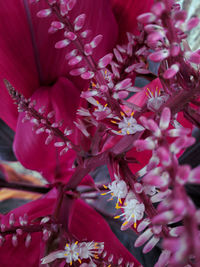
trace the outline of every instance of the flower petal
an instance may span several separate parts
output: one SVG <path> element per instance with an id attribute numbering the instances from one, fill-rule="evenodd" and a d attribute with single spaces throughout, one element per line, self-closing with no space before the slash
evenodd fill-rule
<path id="1" fill-rule="evenodd" d="M 17 238 L 18 245 L 15 248 L 12 244 L 12 235 L 7 235 L 6 240 L 0 250 L 1 266 L 8 267 L 13 265 L 17 267 L 26 267 L 27 265 L 31 267 L 38 267 L 40 263 L 40 254 L 43 249 L 43 245 L 44 244 L 40 243 L 42 236 L 42 232 L 38 232 L 34 233 L 31 233 L 31 241 L 28 247 L 25 246 L 25 240 L 28 234 L 24 233 Z M 7 225 L 9 220 L 10 214 L 13 212 L 17 222 L 20 216 L 24 216 L 25 212 L 28 216 L 28 220 L 30 221 L 42 216 L 46 216 L 51 214 L 54 206 L 55 200 L 52 193 L 49 193 L 46 198 L 44 198 L 31 202 L 16 209 L 5 215 L 0 216 L 3 224 Z"/>
<path id="2" fill-rule="evenodd" d="M 58 31 L 53 34 L 48 34 L 48 30 L 52 21 L 53 20 L 51 16 L 47 18 L 41 19 L 36 16 L 37 12 L 43 9 L 47 8 L 46 1 L 41 1 L 36 5 L 30 5 L 37 47 L 38 48 L 44 84 L 50 83 L 60 76 L 65 75 L 74 67 L 68 65 L 67 61 L 65 59 L 65 55 L 73 49 L 74 49 L 74 44 L 68 45 L 67 48 L 59 49 L 55 49 L 54 45 L 57 42 L 64 39 L 63 36 L 63 31 Z M 91 35 L 85 39 L 84 43 L 89 43 L 95 36 L 100 34 L 103 35 L 103 41 L 99 44 L 98 49 L 94 49 L 93 55 L 95 60 L 97 60 L 103 56 L 112 49 L 116 41 L 117 35 L 117 25 L 114 17 L 112 11 L 111 6 L 107 0 L 100 0 L 96 1 L 86 0 L 79 0 L 74 7 L 69 13 L 70 20 L 71 22 L 76 21 L 77 16 L 85 14 L 86 19 L 81 31 L 82 32 L 88 29 L 92 31 Z M 84 85 L 87 84 L 86 82 L 76 78 L 73 79 L 73 82 L 82 90 Z M 109 33 L 112 32 L 112 35 Z"/>
<path id="3" fill-rule="evenodd" d="M 113 7 L 113 11 L 115 15 L 117 21 L 119 25 L 119 42 L 123 42 L 127 40 L 126 37 L 126 32 L 130 32 L 136 34 L 138 33 L 137 26 L 138 24 L 136 18 L 141 14 L 146 12 L 150 10 L 151 5 L 153 4 L 153 0 L 140 0 L 142 1 L 134 0 L 125 0 L 127 1 L 121 0 L 111 0 L 112 5 Z"/>
<path id="4" fill-rule="evenodd" d="M 82 240 L 100 242 L 104 242 L 104 249 L 107 253 L 106 260 L 112 253 L 113 257 L 112 263 L 117 263 L 120 258 L 124 258 L 122 263 L 124 267 L 126 262 L 133 262 L 135 267 L 141 265 L 137 261 L 119 241 L 116 237 L 112 232 L 107 223 L 100 214 L 97 213 L 94 209 L 90 207 L 85 203 L 80 200 L 77 200 L 74 209 L 74 214 L 72 215 L 72 219 L 69 228 L 71 232 L 77 239 Z"/>
<path id="5" fill-rule="evenodd" d="M 59 154 L 62 148 L 55 147 L 54 142 L 58 142 L 62 141 L 57 138 L 47 145 L 45 143 L 48 136 L 45 132 L 38 134 L 32 131 L 33 124 L 29 121 L 29 122 L 22 123 L 22 119 L 24 118 L 24 113 L 21 113 L 18 120 L 17 129 L 14 142 L 14 148 L 16 156 L 21 163 L 27 168 L 39 171 L 49 180 L 58 179 L 61 177 L 64 179 L 66 174 L 68 176 L 69 169 L 72 165 L 75 157 L 75 152 L 71 150 L 61 156 Z M 46 105 L 47 114 L 53 110 L 55 111 L 55 120 L 58 121 L 63 120 L 65 126 L 69 129 L 74 129 L 73 121 L 75 117 L 75 113 L 79 102 L 79 95 L 78 91 L 71 82 L 64 78 L 60 78 L 54 86 L 50 87 L 41 87 L 35 92 L 32 98 L 36 100 L 38 109 Z"/>
<path id="6" fill-rule="evenodd" d="M 9 95 L 3 83 L 3 79 L 5 78 L 11 82 L 13 86 L 28 97 L 32 94 L 33 90 L 38 87 L 38 80 L 35 62 L 33 52 L 30 33 L 25 10 L 21 1 L 10 0 L 9 2 L 2 1 L 0 7 L 0 36 L 1 34 L 0 43 L 0 70 L 1 68 L 0 77 L 0 92 L 1 104 L 0 117 L 3 118 L 12 129 L 15 129 L 16 125 L 17 115 L 18 117 L 17 109 Z"/>

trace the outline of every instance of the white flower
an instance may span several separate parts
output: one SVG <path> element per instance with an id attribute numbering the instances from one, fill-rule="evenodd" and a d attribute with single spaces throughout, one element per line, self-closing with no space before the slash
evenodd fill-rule
<path id="1" fill-rule="evenodd" d="M 95 112 L 94 110 L 93 114 L 96 118 L 97 120 L 101 120 L 107 118 L 112 117 L 111 113 L 111 109 L 107 107 L 107 104 L 105 105 L 104 106 L 99 103 L 98 104 L 96 109 L 95 107 Z"/>
<path id="2" fill-rule="evenodd" d="M 159 91 L 157 87 L 156 90 L 154 94 L 147 88 L 148 92 L 147 94 L 148 98 L 147 105 L 148 109 L 152 111 L 157 111 L 168 98 L 168 95 L 161 95 L 160 89 Z"/>
<path id="3" fill-rule="evenodd" d="M 99 243 L 91 241 L 92 242 L 85 242 L 79 243 L 79 254 L 81 259 L 95 258 L 98 259 L 98 254 L 101 254 L 104 248 L 104 243 L 102 242 Z"/>
<path id="4" fill-rule="evenodd" d="M 107 186 L 104 185 L 105 190 L 106 189 L 108 189 L 110 190 L 105 193 L 100 194 L 103 195 L 105 195 L 110 193 L 112 197 L 117 197 L 118 200 L 117 201 L 121 203 L 121 198 L 125 198 L 127 196 L 128 190 L 126 183 L 122 180 L 116 180 L 114 181 Z M 114 198 L 109 199 L 111 200 Z"/>
<path id="5" fill-rule="evenodd" d="M 144 127 L 139 124 L 137 124 L 137 122 L 132 116 L 128 117 L 123 116 L 123 121 L 119 122 L 118 125 L 119 129 L 120 129 L 119 133 L 121 133 L 123 135 L 129 134 L 133 134 L 139 131 L 143 131 L 144 129 Z"/>
<path id="6" fill-rule="evenodd" d="M 80 264 L 81 262 L 81 260 L 79 258 L 79 248 L 77 244 L 79 243 L 77 242 L 70 244 L 66 244 L 65 249 L 65 253 L 64 255 L 67 263 L 71 263 L 69 264 L 72 265 L 72 262 L 75 261 L 79 260 Z"/>
<path id="7" fill-rule="evenodd" d="M 91 241 L 92 242 L 84 242 L 78 243 L 78 241 L 77 241 L 71 244 L 66 243 L 65 250 L 61 250 L 55 251 L 51 253 L 45 257 L 41 259 L 41 264 L 46 264 L 54 261 L 57 259 L 65 258 L 66 262 L 72 265 L 73 262 L 79 261 L 80 264 L 82 259 L 90 259 L 92 264 L 92 258 L 98 259 L 98 255 L 101 254 L 104 248 L 104 244 L 105 243 L 101 242 L 100 243 Z M 92 266 L 94 265 L 89 265 Z"/>
<path id="8" fill-rule="evenodd" d="M 121 230 L 125 230 L 127 229 L 134 224 L 135 229 L 136 228 L 136 224 L 137 220 L 141 220 L 142 219 L 144 214 L 145 208 L 144 204 L 139 202 L 138 200 L 132 198 L 132 199 L 127 200 L 124 205 L 124 206 L 120 207 L 124 209 L 124 212 L 120 215 L 113 217 L 115 218 L 119 218 L 123 216 L 124 222 L 121 227 Z"/>

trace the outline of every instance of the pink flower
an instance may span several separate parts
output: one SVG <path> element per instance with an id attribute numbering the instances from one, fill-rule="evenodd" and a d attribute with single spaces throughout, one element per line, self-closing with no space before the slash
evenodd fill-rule
<path id="1" fill-rule="evenodd" d="M 61 195 L 62 202 L 57 202 L 60 198 L 59 191 L 74 175 L 85 176 L 82 169 L 79 174 L 72 168 L 75 157 L 75 153 L 71 148 L 76 146 L 77 134 L 73 123 L 79 103 L 80 92 L 88 87 L 87 79 L 95 75 L 90 71 L 85 71 L 84 66 L 75 70 L 73 66 L 81 62 L 83 57 L 77 54 L 76 49 L 72 50 L 71 42 L 78 37 L 72 32 L 66 32 L 64 40 L 61 31 L 64 27 L 62 22 L 54 21 L 49 16 L 51 11 L 45 1 L 41 1 L 37 4 L 30 5 L 26 0 L 17 3 L 12 0 L 8 3 L 2 3 L 0 11 L 1 22 L 0 31 L 1 35 L 0 44 L 0 64 L 1 70 L 0 79 L 1 87 L 0 96 L 3 100 L 0 113 L 0 117 L 4 119 L 11 128 L 16 131 L 14 149 L 18 160 L 26 167 L 40 172 L 55 188 L 42 198 L 14 210 L 10 213 L 1 217 L 1 227 L 2 233 L 0 237 L 1 249 L 1 263 L 6 267 L 13 263 L 17 266 L 39 266 L 40 259 L 44 257 L 44 249 L 50 249 L 51 254 L 53 245 L 63 251 L 63 244 L 73 239 L 72 244 L 76 244 L 76 241 L 87 243 L 91 242 L 104 243 L 104 249 L 96 259 L 107 264 L 112 261 L 116 264 L 134 263 L 137 267 L 139 264 L 117 239 L 103 218 L 83 201 L 63 191 Z M 135 13 L 127 12 L 132 2 L 128 1 L 124 7 L 125 13 L 121 16 L 117 10 L 122 1 L 113 1 L 112 5 L 106 0 L 95 1 L 87 0 L 80 0 L 76 8 L 72 9 L 73 5 L 77 1 L 60 1 L 61 13 L 66 14 L 66 6 L 72 10 L 70 15 L 74 22 L 75 32 L 84 27 L 93 31 L 84 46 L 84 53 L 88 55 L 92 54 L 100 69 L 111 63 L 112 57 L 109 53 L 116 43 L 118 36 L 118 27 L 115 17 L 123 22 L 119 27 L 119 40 L 123 40 L 122 29 L 134 32 L 136 24 L 135 17 L 144 10 L 137 9 Z M 2 83 L 2 79 L 6 79 L 28 99 L 18 103 L 23 112 L 18 115 L 16 107 Z M 52 133 L 46 124 L 52 126 L 59 136 L 59 129 L 63 130 L 66 140 L 52 140 Z M 39 112 L 32 118 L 30 110 L 35 107 Z M 81 74 L 82 79 L 69 76 L 69 72 L 74 75 Z M 84 183 L 91 185 L 92 180 L 88 176 Z M 75 256 L 72 261 L 67 258 L 67 263 L 79 260 Z M 27 104 L 28 109 L 23 109 L 23 103 Z M 56 257 L 56 264 L 62 264 Z M 89 31 L 85 31 L 84 36 L 89 35 Z M 41 17 L 49 17 L 42 21 Z M 56 32 L 53 36 L 47 32 L 51 33 Z M 49 1 L 50 5 L 55 1 Z M 141 1 L 143 7 L 145 1 Z M 96 115 L 101 117 L 103 113 Z M 94 259 L 92 254 L 90 260 Z M 24 123 L 26 119 L 29 123 Z"/>
<path id="2" fill-rule="evenodd" d="M 26 1 L 20 1 L 17 6 L 11 1 L 7 4 L 1 4 L 1 21 L 9 22 L 8 24 L 2 23 L 0 27 L 1 36 L 0 45 L 1 71 L 0 84 L 5 77 L 18 90 L 26 97 L 30 97 L 37 102 L 37 107 L 46 106 L 46 113 L 51 112 L 54 108 L 56 121 L 63 120 L 65 125 L 70 128 L 74 128 L 73 121 L 75 118 L 75 112 L 79 104 L 79 92 L 87 87 L 87 83 L 79 78 L 74 79 L 69 73 L 71 68 L 67 63 L 65 56 L 72 48 L 70 44 L 66 49 L 55 49 L 54 45 L 58 40 L 62 38 L 59 31 L 53 35 L 48 34 L 48 30 L 51 18 L 41 19 L 36 16 L 38 11 L 47 7 L 43 0 L 38 4 L 29 5 Z M 12 129 L 16 130 L 16 134 L 14 144 L 14 148 L 16 155 L 19 160 L 25 167 L 39 171 L 49 180 L 64 178 L 69 166 L 71 166 L 74 158 L 74 154 L 71 150 L 57 161 L 57 156 L 60 150 L 54 147 L 54 144 L 44 145 L 45 141 L 44 134 L 36 135 L 32 130 L 32 125 L 28 123 L 23 124 L 22 121 L 24 117 L 23 113 L 18 116 L 16 108 L 6 90 L 4 85 L 1 85 L 2 89 L 0 95 L 3 100 L 0 115 Z M 116 43 L 118 29 L 114 15 L 116 16 L 117 21 L 121 20 L 120 28 L 120 33 L 127 31 L 134 31 L 136 24 L 136 16 L 146 8 L 142 0 L 140 3 L 142 5 L 133 13 L 128 12 L 129 5 L 133 5 L 132 1 L 128 1 L 123 10 L 126 14 L 117 12 L 121 1 L 112 1 L 114 16 L 111 7 L 106 1 L 102 0 L 94 3 L 88 0 L 83 5 L 79 5 L 70 12 L 73 19 L 79 14 L 86 14 L 86 19 L 84 25 L 85 29 L 92 29 L 92 34 L 90 39 L 98 34 L 103 34 L 103 39 L 93 54 L 94 59 L 98 59 L 113 48 Z M 17 31 L 15 35 L 12 28 L 17 24 Z M 53 26 L 62 28 L 62 25 L 58 25 L 54 22 Z M 95 21 L 102 21 L 96 27 Z M 112 31 L 112 38 L 109 32 Z M 92 14 L 88 11 L 92 9 Z M 131 21 L 135 21 L 132 26 Z M 148 2 L 150 7 L 151 1 Z"/>

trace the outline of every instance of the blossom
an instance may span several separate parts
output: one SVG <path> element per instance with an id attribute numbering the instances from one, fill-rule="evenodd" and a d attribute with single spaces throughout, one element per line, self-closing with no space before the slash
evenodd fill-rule
<path id="1" fill-rule="evenodd" d="M 116 219 L 122 217 L 124 221 L 121 227 L 121 230 L 125 230 L 129 228 L 130 226 L 134 225 L 135 229 L 136 227 L 136 223 L 137 221 L 142 219 L 144 215 L 145 208 L 144 204 L 139 202 L 130 191 L 125 200 L 124 204 L 125 205 L 118 207 L 123 209 L 123 213 L 114 217 Z"/>
<path id="2" fill-rule="evenodd" d="M 119 129 L 119 133 L 121 133 L 123 135 L 129 134 L 133 134 L 139 131 L 143 131 L 144 129 L 141 125 L 137 123 L 137 122 L 132 116 L 130 117 L 123 116 L 123 120 L 118 123 L 118 126 L 120 130 Z"/>
<path id="3" fill-rule="evenodd" d="M 90 258 L 91 261 L 92 259 L 92 257 L 97 258 L 98 258 L 98 254 L 101 254 L 103 250 L 104 246 L 104 243 L 97 243 L 92 241 L 90 242 L 83 242 L 79 243 L 76 241 L 75 243 L 69 244 L 67 243 L 65 246 L 65 250 L 56 251 L 51 253 L 47 256 L 41 259 L 43 265 L 44 264 L 49 263 L 53 261 L 58 258 L 65 258 L 66 262 L 71 264 L 71 266 L 73 261 L 79 261 L 81 264 L 81 259 L 86 259 Z"/>
<path id="4" fill-rule="evenodd" d="M 9 255 L 27 255 L 24 251 L 24 245 L 30 244 L 29 259 L 21 261 L 22 257 L 15 257 L 15 265 L 24 266 L 28 264 L 32 266 L 39 266 L 40 258 L 47 259 L 42 254 L 51 236 L 55 235 L 61 243 L 65 241 L 68 245 L 65 250 L 65 254 L 48 254 L 60 260 L 65 256 L 66 263 L 88 258 L 93 259 L 102 245 L 97 246 L 92 240 L 97 240 L 97 244 L 104 244 L 106 255 L 100 259 L 106 263 L 111 256 L 114 263 L 121 262 L 125 263 L 130 262 L 138 263 L 130 253 L 126 250 L 112 233 L 109 227 L 102 217 L 90 207 L 81 201 L 74 198 L 73 191 L 72 198 L 68 197 L 68 193 L 63 192 L 63 200 L 55 223 L 54 218 L 56 202 L 59 197 L 59 188 L 64 188 L 72 177 L 78 175 L 73 167 L 76 154 L 72 149 L 72 144 L 76 145 L 76 137 L 77 131 L 73 122 L 76 117 L 76 111 L 79 105 L 80 91 L 85 90 L 88 86 L 87 78 L 91 78 L 93 74 L 82 66 L 74 70 L 74 65 L 82 63 L 82 56 L 78 55 L 76 49 L 72 48 L 72 42 L 78 37 L 74 34 L 65 31 L 64 36 L 60 30 L 64 29 L 63 23 L 51 19 L 51 10 L 44 1 L 31 5 L 26 1 L 21 1 L 17 4 L 12 1 L 6 4 L 2 3 L 0 12 L 2 22 L 10 22 L 0 28 L 1 36 L 0 44 L 1 72 L 0 78 L 9 81 L 6 87 L 23 100 L 18 102 L 18 107 L 21 112 L 18 116 L 16 107 L 3 85 L 0 94 L 3 100 L 0 115 L 16 133 L 14 144 L 14 150 L 19 161 L 26 167 L 41 172 L 53 189 L 46 195 L 37 201 L 32 202 L 13 211 L 16 220 L 15 226 L 7 224 L 9 214 L 2 217 L 2 227 L 11 228 L 11 234 L 4 233 L 5 241 L 1 250 L 1 263 L 5 266 L 9 266 Z M 76 32 L 85 27 L 83 38 L 88 38 L 84 48 L 84 53 L 88 55 L 92 53 L 93 57 L 98 63 L 99 68 L 103 67 L 113 58 L 109 56 L 103 57 L 116 45 L 118 27 L 109 2 L 103 0 L 95 2 L 88 0 L 71 9 L 76 1 L 70 1 L 71 16 Z M 67 240 L 63 240 L 63 236 L 58 234 L 57 229 L 61 226 L 79 241 L 79 250 L 76 243 L 71 243 Z M 102 114 L 107 116 L 109 109 L 104 107 L 99 107 L 96 117 L 102 119 Z M 59 1 L 62 14 L 66 12 L 64 1 Z M 81 74 L 82 79 L 70 77 L 69 72 L 73 75 Z M 15 35 L 11 29 L 17 24 L 18 31 Z M 85 183 L 91 185 L 93 181 L 88 176 Z M 59 140 L 58 136 L 62 131 L 64 140 Z M 92 36 L 86 37 L 89 33 L 88 29 L 92 29 Z M 79 175 L 84 177 L 83 171 L 79 171 Z M 42 21 L 40 17 L 46 17 L 46 21 Z M 28 219 L 26 220 L 23 214 L 28 214 Z M 117 244 L 116 248 L 112 249 L 113 243 Z M 23 244 L 24 235 L 27 241 Z M 101 22 L 96 26 L 96 20 Z M 93 228 L 98 226 L 98 232 Z M 48 214 L 49 220 L 44 219 Z M 49 1 L 51 5 L 56 1 Z M 12 242 L 15 247 L 10 248 Z M 37 222 L 41 219 L 41 224 Z M 18 92 L 14 91 L 13 86 Z M 37 231 L 30 234 L 31 231 Z"/>
<path id="5" fill-rule="evenodd" d="M 106 186 L 104 184 L 104 188 L 110 190 L 105 193 L 100 194 L 103 195 L 105 195 L 110 193 L 112 197 L 111 200 L 113 197 L 117 197 L 117 201 L 121 203 L 122 203 L 121 199 L 126 197 L 128 193 L 128 188 L 124 180 L 119 179 L 119 177 L 115 175 L 116 180 L 115 180 Z"/>

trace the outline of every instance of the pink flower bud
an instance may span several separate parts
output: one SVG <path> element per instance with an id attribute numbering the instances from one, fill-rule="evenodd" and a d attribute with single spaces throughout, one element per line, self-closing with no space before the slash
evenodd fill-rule
<path id="1" fill-rule="evenodd" d="M 191 129 L 189 129 L 181 127 L 182 128 L 172 129 L 168 130 L 167 135 L 173 137 L 177 137 L 189 134 L 191 131 Z"/>
<path id="2" fill-rule="evenodd" d="M 168 128 L 170 121 L 171 116 L 171 112 L 169 108 L 165 107 L 162 112 L 161 114 L 160 121 L 159 125 L 161 130 L 166 130 Z"/>
<path id="3" fill-rule="evenodd" d="M 98 68 L 103 69 L 101 68 L 105 68 L 109 63 L 110 65 L 111 60 L 112 62 L 113 55 L 114 54 L 110 53 L 106 55 L 99 60 L 98 64 Z"/>
<path id="4" fill-rule="evenodd" d="M 149 34 L 147 39 L 148 43 L 155 43 L 161 40 L 165 37 L 165 33 L 162 31 L 155 31 Z"/>
<path id="5" fill-rule="evenodd" d="M 200 182 L 200 166 L 197 167 L 190 172 L 189 177 L 189 182 L 191 183 L 195 183 L 199 184 Z"/>
<path id="6" fill-rule="evenodd" d="M 82 74 L 81 73 L 81 78 L 87 80 L 88 79 L 92 79 L 94 76 L 94 72 L 90 71 L 88 71 L 86 72 Z"/>
<path id="7" fill-rule="evenodd" d="M 30 234 L 29 233 L 26 237 L 25 242 L 25 247 L 29 248 L 28 247 L 30 246 L 31 240 L 32 239 Z"/>
<path id="8" fill-rule="evenodd" d="M 166 8 L 164 3 L 163 2 L 160 2 L 156 3 L 152 6 L 151 11 L 154 15 L 159 16 L 161 16 L 163 12 L 164 12 Z"/>
<path id="9" fill-rule="evenodd" d="M 169 152 L 166 148 L 162 147 L 159 147 L 157 151 L 157 155 L 164 166 L 169 166 L 171 163 L 171 156 Z"/>
<path id="10" fill-rule="evenodd" d="M 198 26 L 198 25 L 200 21 L 200 19 L 197 17 L 193 17 L 187 22 L 186 26 L 186 30 L 189 31 L 197 26 Z"/>
<path id="11" fill-rule="evenodd" d="M 59 41 L 55 44 L 55 48 L 60 49 L 65 47 L 69 45 L 70 43 L 71 42 L 67 39 L 65 39 L 63 40 Z"/>
<path id="12" fill-rule="evenodd" d="M 115 90 L 119 90 L 126 89 L 132 86 L 132 82 L 130 78 L 127 78 L 125 79 L 120 82 L 115 86 Z"/>
<path id="13" fill-rule="evenodd" d="M 79 56 L 73 57 L 71 58 L 68 63 L 70 66 L 75 65 L 81 62 L 82 60 L 82 56 L 81 56 L 77 55 Z"/>
<path id="14" fill-rule="evenodd" d="M 119 51 L 115 48 L 114 47 L 113 51 L 116 58 L 118 62 L 123 63 L 123 59 Z"/>
<path id="15" fill-rule="evenodd" d="M 84 49 L 84 53 L 87 57 L 88 56 L 93 54 L 93 50 L 90 44 L 85 44 Z"/>
<path id="16" fill-rule="evenodd" d="M 89 37 L 90 33 L 91 35 L 91 30 L 86 30 L 82 32 L 81 32 L 80 36 L 83 38 L 85 38 Z"/>
<path id="17" fill-rule="evenodd" d="M 194 52 L 190 51 L 185 52 L 185 54 L 184 54 L 187 60 L 192 63 L 199 64 L 200 64 L 200 54 L 198 50 Z"/>
<path id="18" fill-rule="evenodd" d="M 165 59 L 169 56 L 169 51 L 166 49 L 162 49 L 164 50 L 161 50 L 151 53 L 148 58 L 153 61 L 155 62 L 159 62 Z"/>
<path id="19" fill-rule="evenodd" d="M 113 98 L 118 99 L 124 99 L 128 97 L 129 96 L 129 92 L 125 91 L 118 91 L 120 92 L 116 92 L 113 94 Z"/>
<path id="20" fill-rule="evenodd" d="M 171 67 L 165 71 L 165 74 L 164 72 L 163 76 L 165 79 L 170 79 L 174 77 L 177 73 L 179 71 L 180 67 L 179 63 L 178 63 L 171 65 Z"/>
<path id="21" fill-rule="evenodd" d="M 71 51 L 67 54 L 66 53 L 65 59 L 68 60 L 73 57 L 77 56 L 78 52 L 78 50 L 76 49 L 74 49 Z"/>
<path id="22" fill-rule="evenodd" d="M 67 9 L 70 11 L 73 9 L 77 1 L 78 0 L 69 0 L 67 4 Z"/>
<path id="23" fill-rule="evenodd" d="M 174 218 L 175 216 L 174 211 L 171 211 L 169 210 L 155 216 L 152 220 L 153 223 L 156 224 L 160 224 L 167 223 L 171 222 Z"/>
<path id="24" fill-rule="evenodd" d="M 134 143 L 135 148 L 136 146 L 137 151 L 149 150 L 153 150 L 155 147 L 155 143 L 151 140 L 146 139 L 144 140 L 136 140 Z"/>
<path id="25" fill-rule="evenodd" d="M 143 231 L 151 222 L 150 219 L 146 218 L 140 222 L 137 228 L 137 231 L 139 232 Z"/>
<path id="26" fill-rule="evenodd" d="M 74 21 L 74 30 L 77 31 L 81 30 L 85 22 L 86 15 L 84 14 L 80 14 L 79 17 L 78 15 Z"/>
<path id="27" fill-rule="evenodd" d="M 11 213 L 9 218 L 9 222 L 10 226 L 13 226 L 15 222 L 15 217 L 13 213 Z"/>
<path id="28" fill-rule="evenodd" d="M 152 230 L 151 229 L 147 229 L 146 231 L 141 234 L 140 235 L 136 240 L 134 246 L 137 247 L 142 246 L 146 241 L 150 239 L 150 238 L 153 234 Z"/>
<path id="29" fill-rule="evenodd" d="M 100 35 L 95 36 L 91 42 L 90 44 L 92 48 L 96 48 L 102 40 L 103 39 L 103 35 L 100 34 Z"/>
<path id="30" fill-rule="evenodd" d="M 76 40 L 77 36 L 75 33 L 71 32 L 65 32 L 64 35 L 66 38 L 72 41 Z"/>
<path id="31" fill-rule="evenodd" d="M 70 75 L 74 76 L 78 76 L 86 72 L 88 70 L 84 67 L 80 68 L 74 69 L 70 71 Z"/>
<path id="32" fill-rule="evenodd" d="M 147 253 L 153 249 L 159 241 L 160 239 L 160 237 L 157 237 L 153 236 L 148 243 L 144 246 L 143 251 L 144 254 Z"/>
<path id="33" fill-rule="evenodd" d="M 147 123 L 148 129 L 151 130 L 156 137 L 160 137 L 161 136 L 161 132 L 157 124 L 154 120 L 150 119 L 147 121 Z"/>
<path id="34" fill-rule="evenodd" d="M 44 10 L 40 10 L 37 14 L 37 17 L 42 18 L 46 17 L 50 15 L 51 15 L 52 11 L 52 9 L 42 9 Z"/>
<path id="35" fill-rule="evenodd" d="M 155 21 L 156 20 L 156 16 L 152 13 L 148 12 L 149 13 L 144 13 L 138 16 L 137 18 L 138 22 L 142 23 L 143 24 L 151 23 Z"/>
<path id="36" fill-rule="evenodd" d="M 13 235 L 12 238 L 12 245 L 15 247 L 17 247 L 18 244 L 18 240 L 16 235 Z"/>
<path id="37" fill-rule="evenodd" d="M 51 24 L 52 27 L 58 29 L 62 29 L 66 26 L 64 24 L 58 21 L 53 21 Z"/>
<path id="38" fill-rule="evenodd" d="M 59 30 L 51 26 L 50 28 L 49 26 L 48 32 L 49 34 L 53 34 Z"/>
<path id="39" fill-rule="evenodd" d="M 168 264 L 171 252 L 167 250 L 163 250 L 160 256 L 158 261 L 155 265 L 154 267 L 159 267 L 166 266 Z"/>
<path id="40" fill-rule="evenodd" d="M 180 21 L 185 21 L 187 18 L 187 12 L 183 10 L 179 10 L 181 11 L 175 12 L 174 17 L 175 20 Z"/>

